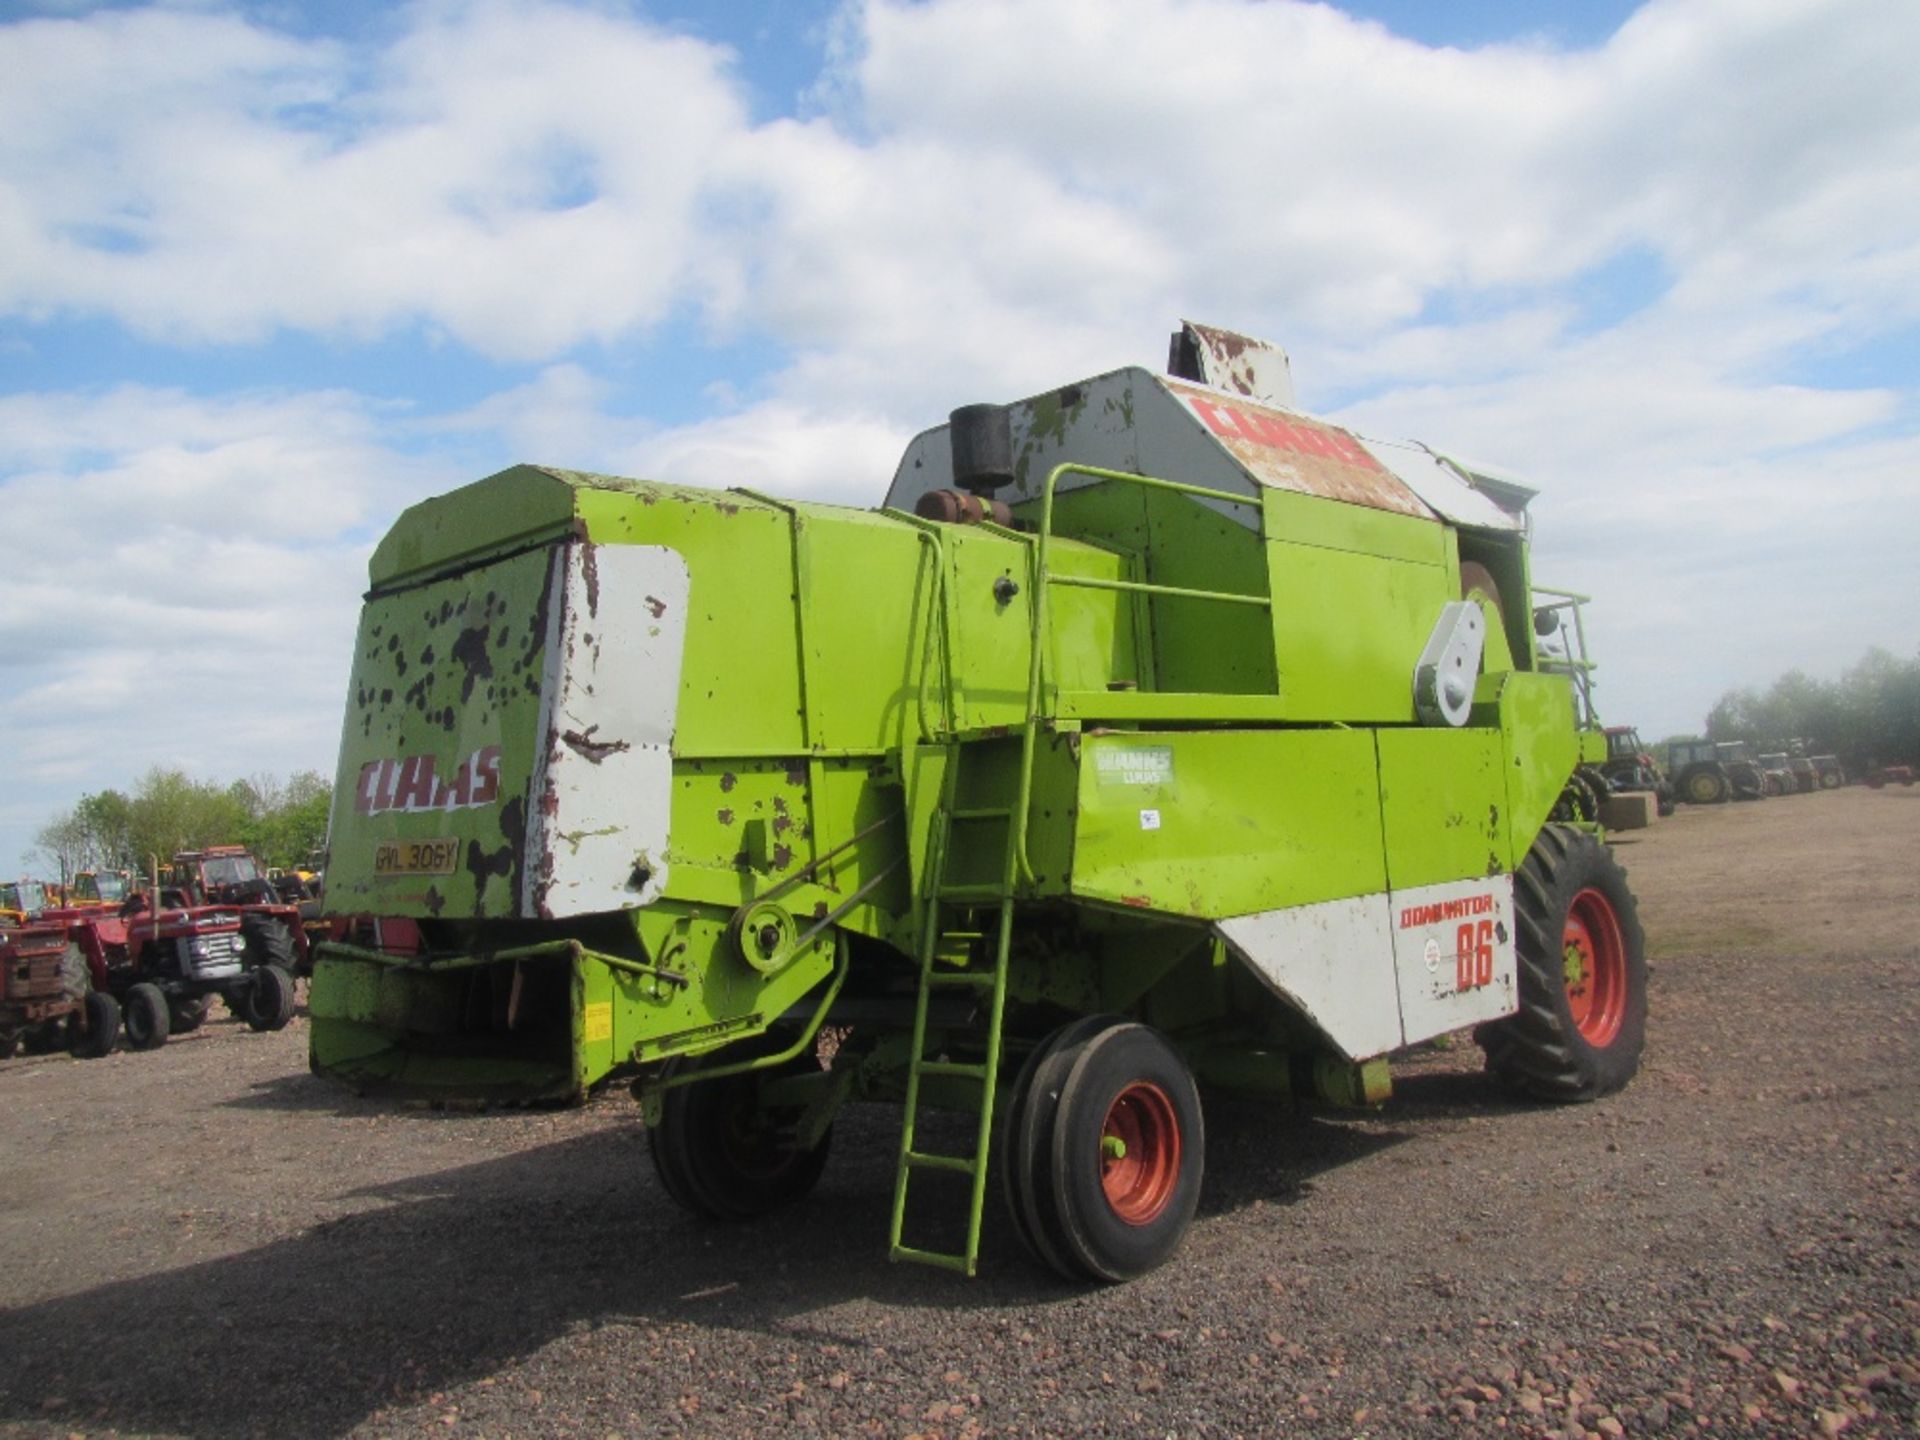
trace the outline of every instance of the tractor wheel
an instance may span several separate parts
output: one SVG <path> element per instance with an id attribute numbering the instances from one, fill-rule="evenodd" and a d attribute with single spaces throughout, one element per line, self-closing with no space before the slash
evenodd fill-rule
<path id="1" fill-rule="evenodd" d="M 157 986 L 150 983 L 138 983 L 127 991 L 123 1017 L 128 1047 L 136 1052 L 155 1049 L 165 1044 L 170 1032 L 170 1013 L 166 995 Z"/>
<path id="2" fill-rule="evenodd" d="M 1068 1023 L 1048 1035 L 1027 1059 L 1005 1100 L 1001 1122 L 999 1157 L 1005 1200 L 1019 1238 L 1036 1260 L 1059 1274 L 1077 1275 L 1051 1237 L 1058 1232 L 1058 1220 L 1047 1179 L 1054 1115 L 1060 1091 L 1079 1045 L 1101 1030 L 1123 1022 L 1118 1016 L 1094 1015 Z"/>
<path id="3" fill-rule="evenodd" d="M 1683 782 L 1684 796 L 1693 804 L 1715 804 L 1724 802 L 1729 798 L 1730 786 L 1726 776 L 1716 769 L 1703 767 L 1690 772 Z"/>
<path id="4" fill-rule="evenodd" d="M 66 1023 L 66 1043 L 70 1054 L 81 1059 L 102 1058 L 112 1053 L 118 1046 L 122 1024 L 121 1008 L 112 995 L 102 991 L 88 991 L 84 997 L 80 1009 L 70 1014 Z"/>
<path id="5" fill-rule="evenodd" d="M 1676 809 L 1676 801 L 1671 787 L 1663 783 L 1656 789 L 1656 811 L 1658 816 L 1663 818 L 1672 816 Z"/>
<path id="6" fill-rule="evenodd" d="M 1777 797 L 1784 794 L 1784 784 L 1776 775 L 1768 775 L 1766 781 L 1766 794 L 1770 797 Z"/>
<path id="7" fill-rule="evenodd" d="M 13 1058 L 19 1049 L 20 1041 L 20 1032 L 16 1030 L 5 1030 L 0 1032 L 0 1060 L 5 1060 Z"/>
<path id="8" fill-rule="evenodd" d="M 211 995 L 192 998 L 170 999 L 170 1034 L 186 1034 L 195 1031 L 204 1023 L 212 1003 Z"/>
<path id="9" fill-rule="evenodd" d="M 266 964 L 251 971 L 251 980 L 242 1001 L 246 1023 L 256 1032 L 276 1031 L 284 1027 L 291 1019 L 295 1008 L 295 991 L 293 978 L 287 970 L 276 964 Z"/>
<path id="10" fill-rule="evenodd" d="M 677 1203 L 696 1214 L 717 1220 L 738 1221 L 753 1219 L 802 1198 L 817 1184 L 830 1150 L 831 1126 L 812 1149 L 800 1149 L 793 1130 L 801 1115 L 797 1110 L 763 1110 L 756 1099 L 763 1078 L 818 1069 L 817 1060 L 805 1053 L 787 1066 L 688 1084 L 665 1092 L 659 1124 L 647 1130 L 650 1154 L 664 1188 Z M 673 1062 L 667 1074 L 701 1065 L 699 1060 Z M 710 1064 L 728 1064 L 740 1056 L 729 1055 Z"/>
<path id="11" fill-rule="evenodd" d="M 84 955 L 78 943 L 69 941 L 63 954 L 60 970 L 63 992 L 68 998 L 81 999 L 94 988 L 91 973 Z"/>
<path id="12" fill-rule="evenodd" d="M 241 920 L 246 962 L 251 968 L 275 964 L 290 975 L 296 970 L 296 950 L 289 927 L 276 917 L 245 913 Z"/>
<path id="13" fill-rule="evenodd" d="M 1819 786 L 1823 789 L 1836 789 L 1841 787 L 1843 782 L 1841 775 L 1829 770 L 1821 773 L 1819 777 Z"/>
<path id="14" fill-rule="evenodd" d="M 1186 1064 L 1158 1032 L 1138 1024 L 1109 1021 L 1057 1049 L 1038 1070 L 1024 1100 L 1028 1122 L 1047 1142 L 1028 1157 L 1041 1162 L 1025 1183 L 1044 1198 L 1035 1215 L 1035 1235 L 1053 1267 L 1069 1279 L 1115 1282 L 1141 1275 L 1166 1261 L 1183 1241 L 1196 1209 L 1204 1163 L 1204 1129 L 1197 1087 Z"/>
<path id="15" fill-rule="evenodd" d="M 1533 1098 L 1552 1101 L 1587 1101 L 1622 1088 L 1635 1075 L 1643 1046 L 1647 1004 L 1644 942 L 1635 900 L 1620 866 L 1603 844 L 1583 832 L 1551 825 L 1544 827 L 1515 878 L 1520 1003 L 1518 1013 L 1476 1031 L 1491 1070 L 1516 1089 Z"/>

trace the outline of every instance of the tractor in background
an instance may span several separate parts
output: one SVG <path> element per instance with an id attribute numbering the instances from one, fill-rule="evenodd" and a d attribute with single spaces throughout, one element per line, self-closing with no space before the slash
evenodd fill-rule
<path id="1" fill-rule="evenodd" d="M 1652 753 L 1642 742 L 1634 726 L 1608 726 L 1604 730 L 1607 746 L 1607 758 L 1599 767 L 1612 790 L 1619 793 L 1651 792 L 1655 795 L 1657 813 L 1661 816 L 1671 816 L 1675 807 L 1674 788 Z"/>

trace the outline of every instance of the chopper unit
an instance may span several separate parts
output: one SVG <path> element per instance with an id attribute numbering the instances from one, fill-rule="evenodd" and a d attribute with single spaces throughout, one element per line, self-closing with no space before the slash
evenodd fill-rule
<path id="1" fill-rule="evenodd" d="M 522 465 L 409 509 L 375 551 L 356 647 L 330 831 L 326 903 L 353 938 L 318 945 L 310 999 L 313 1068 L 363 1089 L 501 1101 L 575 1098 L 613 1074 L 632 1076 L 663 1189 L 696 1213 L 745 1219 L 802 1197 L 822 1174 L 837 1110 L 852 1100 L 900 1107 L 889 1253 L 973 1273 L 991 1171 L 1031 1252 L 1070 1278 L 1124 1280 L 1170 1257 L 1193 1218 L 1206 1151 L 1200 1086 L 1365 1106 L 1387 1098 L 1394 1050 L 1471 1026 L 1493 1071 L 1522 1093 L 1554 1102 L 1593 1099 L 1629 1081 L 1643 1047 L 1646 966 L 1634 899 L 1573 781 L 1603 757 L 1576 597 L 1531 586 L 1526 486 L 1413 443 L 1370 439 L 1295 410 L 1285 354 L 1229 332 L 1187 323 L 1175 337 L 1168 375 L 1127 367 L 1005 406 L 968 406 L 913 440 L 875 512 Z"/>

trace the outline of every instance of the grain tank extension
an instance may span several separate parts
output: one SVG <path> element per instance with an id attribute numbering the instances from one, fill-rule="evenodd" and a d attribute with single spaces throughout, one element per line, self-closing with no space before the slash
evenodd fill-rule
<path id="1" fill-rule="evenodd" d="M 1392 1051 L 1471 1026 L 1500 1077 L 1543 1100 L 1587 1100 L 1627 1083 L 1643 1043 L 1645 965 L 1633 898 L 1583 805 L 1575 771 L 1605 750 L 1589 711 L 1575 597 L 1531 587 L 1522 487 L 1415 444 L 1370 439 L 1293 410 L 1285 355 L 1226 332 L 1185 325 L 1167 375 L 1125 368 L 1004 406 L 971 406 L 911 442 L 878 511 L 520 466 L 410 509 L 377 549 L 358 635 L 330 836 L 326 898 L 350 937 L 318 948 L 311 1000 L 314 1068 L 363 1088 L 502 1100 L 576 1097 L 612 1074 L 633 1078 L 664 1190 L 695 1212 L 743 1219 L 802 1196 L 821 1175 L 837 1110 L 848 1101 L 892 1101 L 903 1115 L 889 1239 L 894 1257 L 974 1270 L 990 1169 L 1034 1255 L 1069 1277 L 1122 1280 L 1166 1260 L 1192 1220 L 1205 1158 L 1200 1086 L 1362 1105 L 1385 1099 Z"/>

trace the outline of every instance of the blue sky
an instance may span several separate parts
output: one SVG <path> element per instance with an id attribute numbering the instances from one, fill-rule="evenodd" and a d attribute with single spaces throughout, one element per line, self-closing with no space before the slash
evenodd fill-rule
<path id="1" fill-rule="evenodd" d="M 34 831 L 83 795 L 173 764 L 209 780 L 332 767 L 352 624 L 370 546 L 402 506 L 520 459 L 876 504 L 904 440 L 961 401 L 1013 397 L 1127 363 L 1157 364 L 1183 315 L 1263 335 L 1289 348 L 1304 405 L 1379 435 L 1408 435 L 1525 474 L 1539 486 L 1537 573 L 1591 594 L 1605 714 L 1656 734 L 1696 727 L 1720 692 L 1798 668 L 1831 677 L 1873 644 L 1910 654 L 1920 640 L 1920 184 L 1920 95 L 1904 71 L 1920 44 L 1920 8 L 1871 0 L 1664 0 L 1635 4 L 1297 4 L 1284 0 L 865 0 L 727 5 L 438 0 L 409 5 L 48 3 L 0 5 L 0 509 L 17 544 L 0 586 L 0 874 L 23 869 Z"/>

